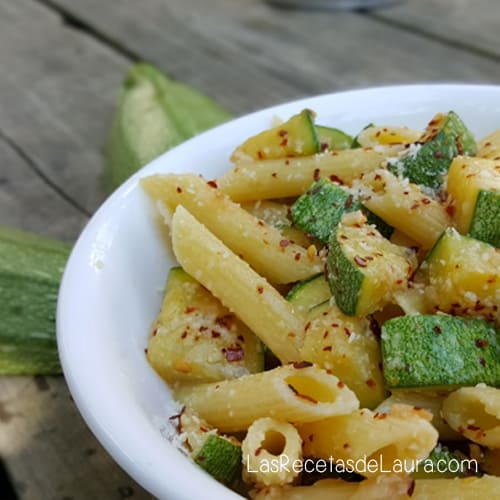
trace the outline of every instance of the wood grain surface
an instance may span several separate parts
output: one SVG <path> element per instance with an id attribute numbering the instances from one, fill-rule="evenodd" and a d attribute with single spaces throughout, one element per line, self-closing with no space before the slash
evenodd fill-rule
<path id="1" fill-rule="evenodd" d="M 137 59 L 154 63 L 171 76 L 189 84 L 219 101 L 236 115 L 301 96 L 380 84 L 451 81 L 493 83 L 500 82 L 500 6 L 496 0 L 409 0 L 396 7 L 373 12 L 310 12 L 276 9 L 258 0 L 0 0 L 0 222 L 72 242 L 106 195 L 102 181 L 102 155 L 118 87 L 129 65 Z M 79 415 L 62 377 L 0 377 L 0 455 L 19 499 L 143 499 L 151 496 L 126 475 L 99 445 Z"/>

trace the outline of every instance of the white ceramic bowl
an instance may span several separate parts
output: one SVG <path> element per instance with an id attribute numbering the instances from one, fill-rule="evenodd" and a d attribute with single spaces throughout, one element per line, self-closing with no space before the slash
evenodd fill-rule
<path id="1" fill-rule="evenodd" d="M 95 214 L 77 241 L 66 268 L 60 292 L 57 317 L 58 344 L 65 375 L 74 399 L 90 428 L 112 456 L 133 478 L 154 495 L 162 499 L 230 499 L 239 497 L 215 481 L 188 460 L 162 436 L 161 428 L 173 412 L 172 400 L 168 388 L 149 366 L 144 355 L 149 327 L 158 312 L 167 272 L 174 262 L 163 241 L 153 220 L 152 208 L 138 184 L 141 177 L 158 172 L 199 172 L 210 178 L 216 177 L 229 168 L 229 156 L 233 149 L 246 138 L 270 126 L 273 116 L 287 118 L 307 106 L 318 113 L 317 122 L 355 133 L 368 123 L 406 125 L 422 129 L 437 111 L 455 110 L 478 137 L 500 127 L 500 87 L 460 85 L 420 85 L 368 89 L 321 96 L 284 104 L 249 115 L 213 129 L 164 154 L 137 173 L 110 197 Z"/>

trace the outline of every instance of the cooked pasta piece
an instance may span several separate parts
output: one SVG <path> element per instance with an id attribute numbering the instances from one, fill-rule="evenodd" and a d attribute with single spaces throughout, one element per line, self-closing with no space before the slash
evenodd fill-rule
<path id="1" fill-rule="evenodd" d="M 319 421 L 300 425 L 299 430 L 304 442 L 304 455 L 318 457 L 327 460 L 332 456 L 336 462 L 341 461 L 362 475 L 369 476 L 385 473 L 409 473 L 415 469 L 419 461 L 426 458 L 437 443 L 438 433 L 430 423 L 432 416 L 425 409 L 418 409 L 405 405 L 394 405 L 388 413 L 375 413 L 367 409 L 361 409 L 349 415 L 342 415 Z"/>
<path id="2" fill-rule="evenodd" d="M 488 135 L 478 143 L 478 149 L 477 156 L 482 158 L 486 158 L 494 160 L 500 160 L 500 129 L 496 130 Z"/>
<path id="3" fill-rule="evenodd" d="M 243 202 L 240 206 L 255 217 L 274 227 L 278 227 L 290 224 L 290 220 L 288 217 L 289 206 L 283 203 L 267 200 L 257 200 L 259 201 Z"/>
<path id="4" fill-rule="evenodd" d="M 319 480 L 311 486 L 301 486 L 269 487 L 256 491 L 251 495 L 254 500 L 323 500 L 327 499 L 344 500 L 379 500 L 383 499 L 400 500 L 405 500 L 409 498 L 408 493 L 412 491 L 413 486 L 413 482 L 409 477 L 405 477 L 390 475 L 378 476 L 359 482 L 349 482 L 338 479 L 329 479 Z"/>
<path id="5" fill-rule="evenodd" d="M 154 200 L 160 200 L 173 212 L 180 203 L 185 208 L 233 251 L 247 262 L 260 274 L 273 283 L 288 283 L 307 278 L 318 273 L 321 269 L 319 258 L 302 247 L 285 240 L 279 230 L 252 215 L 231 200 L 216 188 L 211 186 L 198 176 L 192 175 L 155 175 L 142 180 L 143 187 Z"/>
<path id="6" fill-rule="evenodd" d="M 301 472 L 302 452 L 302 439 L 294 426 L 286 421 L 265 417 L 257 420 L 252 423 L 242 444 L 243 479 L 248 483 L 252 483 L 258 486 L 283 485 L 292 483 Z"/>
<path id="7" fill-rule="evenodd" d="M 272 351 L 283 363 L 299 360 L 298 347 L 301 343 L 303 319 L 295 314 L 293 306 L 282 297 L 264 278 L 259 275 L 243 260 L 230 250 L 203 225 L 194 218 L 183 206 L 179 205 L 172 218 L 171 228 L 173 249 L 176 257 L 183 269 L 203 285 L 231 311 L 235 313 Z"/>
<path id="8" fill-rule="evenodd" d="M 450 426 L 468 439 L 482 445 L 496 449 L 500 449 L 500 389 L 480 384 L 474 387 L 467 387 L 461 388 L 449 395 L 444 401 L 442 405 L 442 409 L 443 417 Z"/>
<path id="9" fill-rule="evenodd" d="M 239 163 L 217 180 L 217 184 L 222 191 L 230 196 L 233 201 L 249 201 L 261 199 L 270 199 L 302 195 L 309 187 L 313 181 L 323 177 L 327 177 L 349 185 L 362 174 L 378 168 L 382 163 L 383 155 L 373 150 L 359 149 L 348 150 L 329 152 L 306 157 L 281 159 Z"/>
<path id="10" fill-rule="evenodd" d="M 276 417 L 289 422 L 310 422 L 330 417 L 334 415 L 344 415 L 350 413 L 360 406 L 353 392 L 340 382 L 338 378 L 324 370 L 306 363 L 296 363 L 279 367 L 275 369 L 230 380 L 215 383 L 181 387 L 175 392 L 176 398 L 183 403 L 190 406 L 203 418 L 223 432 L 233 432 L 245 430 L 257 419 L 267 416 Z"/>
<path id="11" fill-rule="evenodd" d="M 448 395 L 447 393 L 441 394 L 432 391 L 404 390 L 395 390 L 390 397 L 385 400 L 374 410 L 379 413 L 389 413 L 391 408 L 397 404 L 404 404 L 416 407 L 423 408 L 432 414 L 432 424 L 439 433 L 440 440 L 451 441 L 463 440 L 464 438 L 461 434 L 455 431 L 446 423 L 441 415 L 441 409 L 444 398 Z"/>
<path id="12" fill-rule="evenodd" d="M 397 126 L 377 126 L 373 125 L 367 127 L 360 132 L 356 138 L 358 143 L 363 147 L 376 147 L 382 145 L 389 146 L 409 144 L 418 141 L 422 135 L 421 131 L 414 130 L 407 127 Z M 393 149 L 396 153 L 402 151 L 395 148 Z"/>
<path id="13" fill-rule="evenodd" d="M 253 494 L 252 499 L 257 500 L 322 500 L 331 498 L 337 500 L 379 500 L 383 499 L 400 500 L 406 499 L 417 500 L 464 500 L 491 499 L 500 498 L 500 478 L 485 475 L 481 477 L 475 477 L 444 479 L 419 479 L 412 481 L 408 478 L 379 477 L 367 480 L 360 483 L 350 483 L 336 479 L 321 480 L 310 486 L 286 487 L 273 487 L 265 488 Z"/>
<path id="14" fill-rule="evenodd" d="M 388 171 L 380 169 L 365 174 L 360 183 L 363 203 L 370 210 L 389 224 L 404 233 L 426 249 L 430 249 L 445 229 L 452 224 L 444 206 L 433 199 L 424 194 L 418 186 L 400 179 Z"/>

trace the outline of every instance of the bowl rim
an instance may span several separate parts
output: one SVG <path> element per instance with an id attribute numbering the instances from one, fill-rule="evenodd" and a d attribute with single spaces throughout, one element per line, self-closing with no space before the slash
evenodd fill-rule
<path id="1" fill-rule="evenodd" d="M 132 449 L 124 449 L 117 437 L 109 431 L 114 423 L 101 419 L 98 410 L 99 406 L 94 397 L 86 391 L 84 385 L 75 375 L 72 365 L 78 355 L 71 341 L 71 318 L 67 317 L 69 307 L 78 297 L 74 290 L 77 269 L 81 260 L 80 249 L 84 241 L 89 239 L 93 231 L 103 222 L 105 215 L 137 188 L 138 180 L 146 174 L 158 171 L 172 153 L 180 148 L 188 148 L 199 141 L 220 133 L 226 129 L 238 128 L 241 124 L 261 116 L 273 116 L 290 107 L 315 107 L 315 103 L 336 99 L 384 95 L 394 92 L 411 95 L 416 93 L 420 95 L 424 90 L 432 95 L 451 91 L 469 93 L 495 92 L 500 98 L 500 86 L 488 84 L 448 83 L 421 83 L 405 85 L 389 85 L 363 88 L 322 94 L 289 101 L 261 109 L 226 122 L 196 136 L 164 153 L 136 172 L 116 190 L 108 196 L 85 225 L 72 250 L 64 271 L 59 292 L 56 319 L 58 349 L 64 375 L 71 394 L 78 409 L 93 434 L 117 463 L 144 488 L 159 498 L 191 498 L 202 490 L 207 498 L 243 498 L 209 478 L 196 477 L 196 481 L 183 485 L 184 490 L 174 487 L 167 487 L 164 481 L 157 478 L 148 470 L 144 470 L 134 459 Z M 176 463 L 175 467 L 181 468 L 183 464 Z M 192 472 L 185 468 L 186 473 Z M 162 438 L 158 432 L 158 439 Z"/>

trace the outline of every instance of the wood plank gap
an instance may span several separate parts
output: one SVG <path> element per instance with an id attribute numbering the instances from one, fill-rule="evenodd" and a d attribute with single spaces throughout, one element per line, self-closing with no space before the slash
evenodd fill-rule
<path id="1" fill-rule="evenodd" d="M 34 2 L 44 6 L 61 17 L 63 24 L 96 40 L 132 62 L 145 61 L 138 53 L 124 46 L 117 40 L 107 35 L 90 24 L 77 17 L 67 9 L 56 4 L 50 0 L 33 0 Z"/>
<path id="2" fill-rule="evenodd" d="M 28 167 L 48 186 L 62 198 L 73 207 L 84 215 L 90 218 L 93 214 L 89 211 L 65 192 L 46 175 L 36 161 L 32 158 L 14 141 L 1 130 L 0 131 L 0 140 L 3 140 L 17 155 L 23 159 Z"/>
<path id="3" fill-rule="evenodd" d="M 479 56 L 488 60 L 496 62 L 500 61 L 500 57 L 494 52 L 484 48 L 466 43 L 462 41 L 453 39 L 448 39 L 422 27 L 414 25 L 386 17 L 383 13 L 378 13 L 371 11 L 361 9 L 356 11 L 360 15 L 364 16 L 382 24 L 405 32 L 409 32 L 424 39 L 433 41 L 454 49 L 460 49 L 472 54 Z"/>

